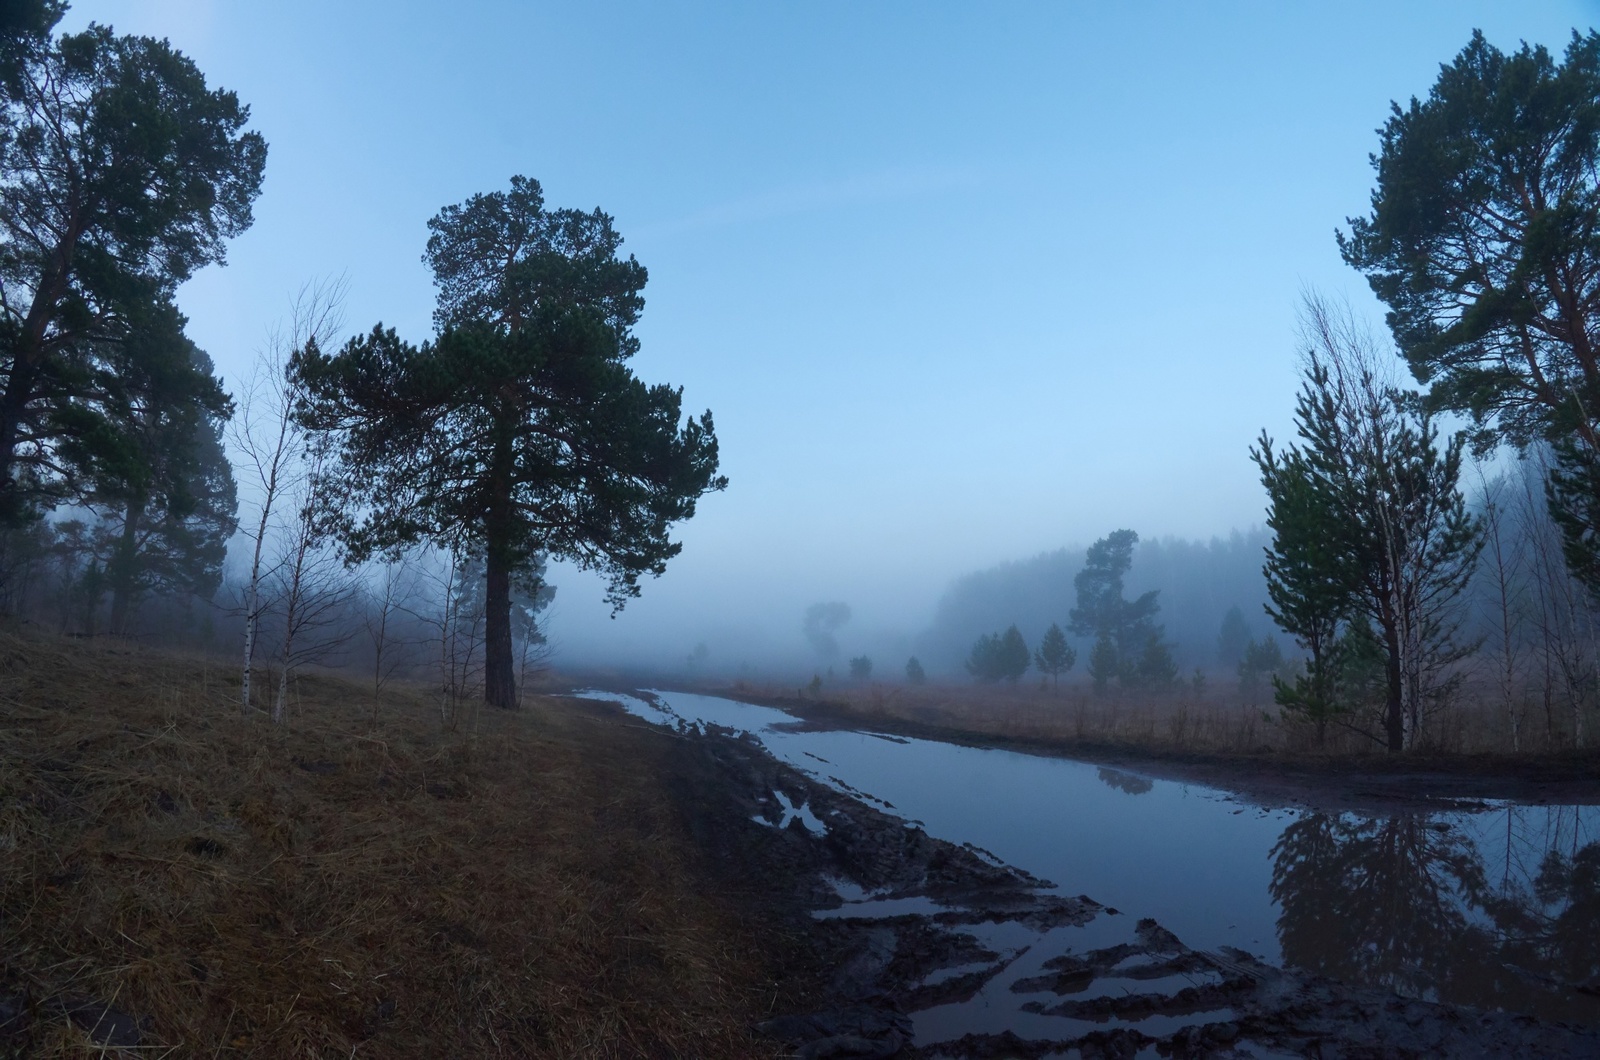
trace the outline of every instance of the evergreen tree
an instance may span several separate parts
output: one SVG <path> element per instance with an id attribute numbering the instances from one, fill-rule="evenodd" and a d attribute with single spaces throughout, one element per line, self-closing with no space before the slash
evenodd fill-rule
<path id="1" fill-rule="evenodd" d="M 1347 262 L 1364 272 L 1377 296 L 1388 305 L 1392 336 L 1418 381 L 1428 385 L 1430 408 L 1455 410 L 1471 416 L 1480 450 L 1504 440 L 1522 448 L 1539 439 L 1555 444 L 1557 464 L 1549 495 L 1574 573 L 1600 592 L 1600 265 L 1600 33 L 1573 34 L 1560 63 L 1543 47 L 1525 44 L 1509 55 L 1494 47 L 1477 31 L 1451 64 L 1444 66 L 1426 98 L 1394 106 L 1372 160 L 1377 176 L 1369 217 L 1354 219 L 1339 245 Z"/>
<path id="2" fill-rule="evenodd" d="M 926 672 L 917 658 L 913 656 L 907 662 L 905 671 L 908 682 L 913 685 L 923 685 L 926 681 Z"/>
<path id="3" fill-rule="evenodd" d="M 1088 665 L 1088 672 L 1091 678 L 1096 692 L 1105 692 L 1110 681 L 1120 675 L 1119 653 L 1115 644 L 1109 636 L 1102 636 L 1096 640 L 1091 650 Z"/>
<path id="4" fill-rule="evenodd" d="M 1354 611 L 1360 576 L 1355 561 L 1360 549 L 1340 536 L 1351 527 L 1338 513 L 1336 495 L 1320 486 L 1308 456 L 1296 450 L 1278 454 L 1264 433 L 1252 453 L 1269 498 L 1268 524 L 1275 534 L 1264 569 L 1271 603 L 1266 610 L 1277 626 L 1292 635 L 1307 653 L 1305 669 L 1288 686 L 1279 681 L 1276 699 L 1287 715 L 1302 718 L 1315 725 L 1319 746 L 1324 740 L 1327 724 L 1341 714 L 1343 705 L 1335 694 L 1339 681 L 1337 648 L 1340 631 Z M 1241 662 L 1241 686 L 1254 696 L 1260 676 L 1279 669 L 1280 659 L 1269 660 L 1252 644 L 1253 657 L 1248 671 Z M 1278 655 L 1276 643 L 1268 638 L 1274 656 Z"/>
<path id="5" fill-rule="evenodd" d="M 1012 625 L 1002 634 L 983 634 L 975 644 L 966 663 L 967 671 L 980 681 L 991 683 L 1004 680 L 1014 684 L 1029 667 L 1030 654 L 1024 639 L 1016 626 Z"/>
<path id="6" fill-rule="evenodd" d="M 352 559 L 420 542 L 462 542 L 485 561 L 485 699 L 502 708 L 517 704 L 510 611 L 513 582 L 539 557 L 554 556 L 609 576 L 608 600 L 617 610 L 638 593 L 641 575 L 659 575 L 682 547 L 668 536 L 673 523 L 693 516 L 698 497 L 724 487 L 710 413 L 683 421 L 680 390 L 643 384 L 628 370 L 647 272 L 635 259 L 619 257 L 620 239 L 606 213 L 546 209 L 538 182 L 514 176 L 510 191 L 478 195 L 433 217 L 426 254 L 439 291 L 435 339 L 416 347 L 380 326 L 331 357 L 310 343 L 290 360 L 296 384 L 304 388 L 303 422 L 335 437 L 338 482 L 354 513 L 340 534 Z"/>
<path id="7" fill-rule="evenodd" d="M 1219 630 L 1217 646 L 1217 661 L 1225 667 L 1232 669 L 1237 667 L 1242 657 L 1244 649 L 1251 638 L 1250 628 L 1240 607 L 1233 604 L 1225 614 Z"/>
<path id="8" fill-rule="evenodd" d="M 1071 669 L 1076 659 L 1076 651 L 1068 642 L 1064 633 L 1058 625 L 1053 622 L 1042 638 L 1034 658 L 1035 665 L 1040 672 L 1050 676 L 1054 685 L 1058 687 L 1059 675 Z"/>
<path id="9" fill-rule="evenodd" d="M 869 678 L 872 670 L 872 660 L 867 655 L 850 658 L 849 665 L 850 673 L 853 680 L 864 681 Z"/>
<path id="10" fill-rule="evenodd" d="M 982 634 L 974 644 L 965 663 L 965 669 L 979 681 L 989 683 L 999 680 L 1002 675 L 999 659 L 999 638 L 993 634 Z"/>
<path id="11" fill-rule="evenodd" d="M 1123 679 L 1125 684 L 1160 691 L 1168 691 L 1174 687 L 1178 671 L 1177 665 L 1171 654 L 1170 646 L 1163 640 L 1158 630 L 1150 630 L 1129 675 L 1125 668 Z"/>
<path id="12" fill-rule="evenodd" d="M 1013 624 L 999 637 L 996 658 L 999 676 L 1010 683 L 1015 684 L 1029 667 L 1031 656 L 1027 645 L 1017 626 Z"/>
<path id="13" fill-rule="evenodd" d="M 105 557 L 105 572 L 112 596 L 110 626 L 114 632 L 125 633 L 137 597 L 152 590 L 211 597 L 220 583 L 227 541 L 235 529 L 236 487 L 222 441 L 222 428 L 232 406 L 212 370 L 212 360 L 182 334 L 182 318 L 167 306 L 144 327 L 132 333 L 113 359 L 117 382 L 106 402 L 110 430 L 115 432 L 84 502 L 103 516 L 97 531 L 106 543 L 96 550 Z"/>
<path id="14" fill-rule="evenodd" d="M 1277 677 L 1284 670 L 1285 662 L 1281 649 L 1276 639 L 1269 634 L 1259 641 L 1251 640 L 1246 646 L 1237 669 L 1241 693 L 1249 703 L 1254 703 L 1264 685 L 1263 678 Z"/>
<path id="15" fill-rule="evenodd" d="M 1177 673 L 1154 617 L 1159 610 L 1158 591 L 1148 591 L 1132 602 L 1123 597 L 1123 577 L 1131 567 L 1133 547 L 1139 542 L 1137 533 L 1123 528 L 1099 540 L 1088 550 L 1084 568 L 1074 579 L 1078 603 L 1069 616 L 1069 626 L 1076 635 L 1096 638 L 1089 669 L 1097 690 L 1103 690 L 1112 675 L 1128 687 L 1148 682 L 1160 686 L 1170 685 L 1169 664 Z"/>
<path id="16" fill-rule="evenodd" d="M 8 13 L 0 81 L 0 346 L 0 519 L 16 524 L 77 493 L 105 462 L 121 459 L 113 406 L 118 379 L 114 363 L 142 318 L 169 302 L 176 288 L 198 268 L 223 258 L 225 240 L 250 226 L 252 202 L 260 188 L 266 148 L 261 136 L 243 130 L 249 114 L 233 93 L 209 89 L 195 65 L 165 41 L 116 34 L 100 24 L 54 40 L 49 35 L 62 6 L 34 1 Z"/>
<path id="17" fill-rule="evenodd" d="M 1460 678 L 1453 666 L 1473 649 L 1458 640 L 1457 599 L 1465 588 L 1483 543 L 1480 522 L 1468 512 L 1458 484 L 1465 436 L 1457 434 L 1440 446 L 1437 426 L 1417 395 L 1381 382 L 1379 355 L 1348 318 L 1336 318 L 1323 303 L 1311 300 L 1305 324 L 1312 345 L 1294 419 L 1302 443 L 1275 454 L 1265 435 L 1255 453 L 1274 506 L 1270 517 L 1278 531 L 1267 568 L 1275 617 L 1311 650 L 1316 645 L 1305 688 L 1286 698 L 1315 718 L 1334 709 L 1332 691 L 1337 681 L 1327 654 L 1340 627 L 1360 616 L 1368 621 L 1387 653 L 1388 688 L 1379 737 L 1391 751 L 1413 746 L 1427 712 L 1445 700 Z"/>

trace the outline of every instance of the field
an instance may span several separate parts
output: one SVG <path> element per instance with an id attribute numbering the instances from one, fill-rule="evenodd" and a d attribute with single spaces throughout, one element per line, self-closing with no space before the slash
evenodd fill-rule
<path id="1" fill-rule="evenodd" d="M 641 1056 L 757 1057 L 774 1053 L 747 1029 L 774 1005 L 777 989 L 759 923 L 719 891 L 670 796 L 670 735 L 566 701 L 540 698 L 520 714 L 483 710 L 446 729 L 430 696 L 402 689 L 374 706 L 371 690 L 329 675 L 301 678 L 287 727 L 237 712 L 238 674 L 205 660 L 9 631 L 0 642 L 0 1057 L 131 1056 Z"/>
<path id="2" fill-rule="evenodd" d="M 1059 689 L 1029 685 L 933 683 L 918 686 L 869 683 L 831 686 L 818 692 L 747 682 L 706 690 L 788 708 L 821 724 L 870 725 L 909 734 L 1118 761 L 1178 761 L 1208 765 L 1223 787 L 1231 773 L 1270 767 L 1337 774 L 1438 772 L 1458 776 L 1480 775 L 1593 784 L 1600 780 L 1600 751 L 1593 739 L 1574 747 L 1571 712 L 1523 712 L 1519 749 L 1512 753 L 1505 713 L 1467 686 L 1459 702 L 1427 718 L 1423 739 L 1413 751 L 1391 755 L 1372 739 L 1341 725 L 1329 724 L 1321 741 L 1310 724 L 1283 718 L 1267 692 L 1246 696 L 1234 689 L 1180 690 L 1161 694 L 1111 689 L 1099 694 L 1087 686 L 1063 683 Z"/>

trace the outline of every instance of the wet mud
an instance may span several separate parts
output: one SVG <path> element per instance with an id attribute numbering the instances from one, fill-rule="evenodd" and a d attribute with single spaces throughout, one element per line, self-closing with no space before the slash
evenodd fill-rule
<path id="1" fill-rule="evenodd" d="M 1135 920 L 1084 895 L 1073 896 L 974 847 L 960 846 L 930 836 L 917 824 L 820 782 L 773 758 L 755 738 L 711 725 L 679 727 L 685 766 L 674 793 L 679 809 L 721 876 L 779 928 L 793 973 L 811 981 L 800 1002 L 759 1027 L 806 1060 L 828 1057 L 1219 1057 L 1600 1056 L 1600 1029 L 1408 998 L 1270 965 L 1239 949 L 1194 949 L 1154 920 Z"/>

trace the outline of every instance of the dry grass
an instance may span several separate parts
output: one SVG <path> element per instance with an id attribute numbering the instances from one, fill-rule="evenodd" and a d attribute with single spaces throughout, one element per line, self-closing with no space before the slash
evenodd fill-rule
<path id="1" fill-rule="evenodd" d="M 140 1056 L 347 1057 L 351 1056 L 746 1057 L 773 1054 L 745 1030 L 770 1002 L 771 980 L 741 921 L 707 889 L 683 823 L 655 781 L 669 738 L 548 699 L 517 715 L 483 711 L 472 733 L 441 734 L 428 702 L 405 690 L 385 697 L 380 728 L 372 728 L 370 694 L 331 676 L 302 681 L 300 709 L 284 732 L 232 708 L 237 687 L 197 660 L 0 632 L 0 1001 L 26 996 L 31 1046 L 0 1031 L 0 1050 L 47 1058 L 103 1053 L 64 1011 L 93 1001 L 143 1021 Z"/>
<path id="2" fill-rule="evenodd" d="M 1082 684 L 1064 684 L 1060 687 L 933 684 L 920 686 L 864 685 L 827 689 L 812 709 L 838 709 L 869 722 L 900 724 L 978 736 L 1069 746 L 1185 754 L 1363 756 L 1381 752 L 1383 747 L 1367 736 L 1330 723 L 1319 743 L 1314 727 L 1302 721 L 1283 720 L 1269 689 L 1249 699 L 1232 689 L 1157 693 L 1111 690 L 1098 694 Z M 1506 755 L 1512 751 L 1505 711 L 1486 701 L 1481 690 L 1469 685 L 1457 702 L 1427 719 L 1420 750 L 1432 755 Z M 1548 721 L 1529 708 L 1524 717 L 1520 748 L 1523 757 L 1573 753 L 1570 712 L 1556 711 Z M 771 701 L 795 701 L 795 690 L 741 683 L 730 693 Z M 1589 712 L 1587 748 L 1600 741 L 1600 727 Z"/>

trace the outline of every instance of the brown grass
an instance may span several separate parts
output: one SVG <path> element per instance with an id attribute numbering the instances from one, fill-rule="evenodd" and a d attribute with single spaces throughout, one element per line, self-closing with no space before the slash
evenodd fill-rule
<path id="1" fill-rule="evenodd" d="M 471 733 L 441 734 L 428 701 L 406 690 L 385 696 L 379 729 L 372 728 L 370 692 L 330 676 L 303 679 L 299 710 L 285 731 L 233 709 L 238 687 L 202 661 L 7 632 L 0 639 L 0 999 L 26 997 L 31 1045 L 0 1030 L 0 1049 L 43 1058 L 103 1053 L 63 1010 L 92 1001 L 143 1021 L 142 1046 L 126 1055 L 309 1057 L 385 1056 L 746 1057 L 774 1054 L 745 1029 L 771 1003 L 772 981 L 744 922 L 709 890 L 681 820 L 656 782 L 669 737 L 551 699 L 519 714 L 481 711 Z"/>
<path id="2" fill-rule="evenodd" d="M 1113 688 L 1099 694 L 1076 682 L 1053 689 L 1026 683 L 1015 686 L 945 684 L 844 686 L 826 689 L 818 700 L 789 689 L 741 683 L 730 694 L 770 702 L 797 702 L 812 713 L 836 710 L 869 722 L 1056 746 L 1202 755 L 1365 756 L 1384 752 L 1381 743 L 1332 723 L 1319 741 L 1312 725 L 1282 717 L 1269 688 L 1249 699 L 1232 689 L 1129 692 Z M 1486 700 L 1481 690 L 1469 685 L 1457 702 L 1427 718 L 1420 751 L 1430 755 L 1510 755 L 1511 744 L 1505 712 Z M 1551 726 L 1529 709 L 1524 720 L 1520 757 L 1569 756 L 1574 752 L 1569 713 L 1555 712 Z M 1591 717 L 1589 748 L 1600 738 L 1600 728 Z"/>

